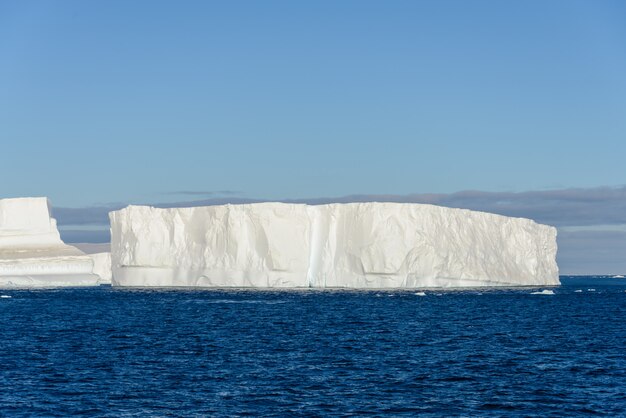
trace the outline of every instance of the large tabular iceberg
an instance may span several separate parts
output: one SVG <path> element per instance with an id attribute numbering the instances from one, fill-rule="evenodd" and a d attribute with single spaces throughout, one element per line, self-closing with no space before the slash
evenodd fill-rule
<path id="1" fill-rule="evenodd" d="M 556 260 L 556 229 L 527 219 L 506 217 L 488 213 L 418 204 L 376 203 L 336 204 L 314 206 L 299 204 L 262 203 L 257 204 L 165 209 L 142 206 L 131 206 L 111 213 L 113 284 L 121 286 L 179 286 L 280 288 L 299 287 L 328 288 L 400 288 L 553 285 L 559 284 Z"/>
<path id="2" fill-rule="evenodd" d="M 48 200 L 44 198 L 17 198 L 13 199 L 0 199 L 0 287 L 36 287 L 81 286 L 98 285 L 99 276 L 92 274 L 93 260 L 76 248 L 65 244 L 61 241 L 55 220 L 51 218 Z"/>

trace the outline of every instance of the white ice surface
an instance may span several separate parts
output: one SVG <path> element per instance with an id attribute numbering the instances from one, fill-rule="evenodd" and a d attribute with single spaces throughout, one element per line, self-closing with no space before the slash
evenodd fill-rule
<path id="1" fill-rule="evenodd" d="M 110 243 L 71 243 L 71 245 L 77 248 L 86 254 L 92 254 L 99 253 L 110 252 Z"/>
<path id="2" fill-rule="evenodd" d="M 100 284 L 111 284 L 111 266 L 110 243 L 73 243 L 72 245 L 79 249 L 91 257 L 94 265 L 93 269 L 93 273 L 100 276 Z"/>
<path id="3" fill-rule="evenodd" d="M 65 244 L 61 241 L 55 220 L 51 218 L 48 200 L 44 198 L 19 198 L 15 199 L 0 199 L 0 287 L 48 287 L 97 285 L 98 277 L 92 274 L 93 261 L 81 251 L 74 247 Z"/>
<path id="4" fill-rule="evenodd" d="M 533 292 L 530 294 L 537 295 L 553 295 L 555 294 L 553 290 L 543 289 L 545 290 Z"/>
<path id="5" fill-rule="evenodd" d="M 313 206 L 299 204 L 263 203 L 259 204 L 160 209 L 144 206 L 131 206 L 111 213 L 113 285 L 123 286 L 279 287 L 346 288 L 405 288 L 546 285 L 560 285 L 556 260 L 556 229 L 527 219 L 506 217 L 487 213 L 419 204 L 379 203 L 336 204 Z"/>
<path id="6" fill-rule="evenodd" d="M 111 284 L 111 280 L 112 276 L 111 271 L 111 256 L 110 252 L 104 252 L 102 253 L 93 253 L 87 255 L 93 260 L 93 273 L 100 277 L 99 284 Z"/>
<path id="7" fill-rule="evenodd" d="M 56 225 L 56 221 L 50 217 L 49 204 L 47 198 L 14 198 L 12 199 L 0 199 L 0 250 L 5 249 L 31 247 L 29 246 L 42 247 L 62 243 Z"/>

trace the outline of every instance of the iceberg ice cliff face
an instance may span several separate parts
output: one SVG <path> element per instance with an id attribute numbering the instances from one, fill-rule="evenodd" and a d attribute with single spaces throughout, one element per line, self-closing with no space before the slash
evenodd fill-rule
<path id="1" fill-rule="evenodd" d="M 13 199 L 0 199 L 0 287 L 44 287 L 97 285 L 98 277 L 92 274 L 93 261 L 79 250 L 62 242 L 54 219 L 50 217 L 49 201 L 45 198 L 17 198 Z"/>
<path id="2" fill-rule="evenodd" d="M 110 252 L 103 252 L 97 253 L 86 254 L 91 258 L 93 262 L 93 274 L 98 275 L 100 279 L 98 284 L 111 284 L 111 256 Z"/>
<path id="3" fill-rule="evenodd" d="M 72 244 L 91 258 L 93 262 L 93 273 L 100 277 L 99 284 L 111 284 L 111 264 L 110 243 L 76 243 Z"/>
<path id="4" fill-rule="evenodd" d="M 161 209 L 143 206 L 131 206 L 111 213 L 113 284 L 121 286 L 179 286 L 280 288 L 299 287 L 328 288 L 400 288 L 559 285 L 556 261 L 556 229 L 527 219 L 506 217 L 487 213 L 419 204 L 373 203 L 338 204 L 312 206 L 300 204 L 263 203 L 257 204 Z"/>

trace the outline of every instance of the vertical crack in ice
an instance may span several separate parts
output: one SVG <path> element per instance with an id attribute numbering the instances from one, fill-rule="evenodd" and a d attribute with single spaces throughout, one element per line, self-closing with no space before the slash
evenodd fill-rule
<path id="1" fill-rule="evenodd" d="M 319 268 L 322 248 L 321 227 L 322 229 L 321 220 L 321 214 L 318 207 L 308 207 L 312 217 L 309 251 L 309 263 L 307 271 L 307 285 L 309 288 L 316 287 L 315 279 L 318 275 Z"/>

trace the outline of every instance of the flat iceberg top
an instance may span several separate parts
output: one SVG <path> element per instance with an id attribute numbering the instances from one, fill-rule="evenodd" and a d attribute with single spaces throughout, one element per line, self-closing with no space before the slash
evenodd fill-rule
<path id="1" fill-rule="evenodd" d="M 558 269 L 556 265 L 556 229 L 530 220 L 467 210 L 446 208 L 433 205 L 371 202 L 363 203 L 316 205 L 272 203 L 164 209 L 142 206 L 131 206 L 111 213 L 113 284 L 135 286 L 295 287 L 384 288 L 453 287 L 531 285 L 558 285 Z"/>
<path id="2" fill-rule="evenodd" d="M 14 247 L 4 248 L 0 248 L 0 262 L 12 260 L 16 260 L 32 258 L 46 258 L 57 257 L 80 256 L 85 254 L 76 247 L 60 243 L 62 244 L 42 246 L 35 246 L 35 245 L 19 248 Z"/>

